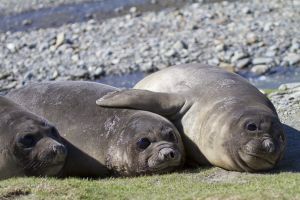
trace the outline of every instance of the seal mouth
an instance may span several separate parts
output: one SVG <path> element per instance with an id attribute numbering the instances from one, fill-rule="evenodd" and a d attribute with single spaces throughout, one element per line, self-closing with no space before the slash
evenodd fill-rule
<path id="1" fill-rule="evenodd" d="M 61 160 L 63 161 L 59 161 L 55 163 L 50 163 L 46 166 L 49 167 L 59 167 L 59 166 L 63 167 L 63 166 L 65 162 L 66 161 Z"/>
<path id="2" fill-rule="evenodd" d="M 26 170 L 26 174 L 28 175 L 39 176 L 55 176 L 64 166 L 65 161 L 61 161 L 53 163 L 45 161 L 39 161 L 35 160 L 35 161 L 27 163 L 27 165 L 23 168 Z"/>
<path id="3" fill-rule="evenodd" d="M 238 153 L 239 161 L 239 166 L 244 170 L 249 172 L 258 171 L 262 171 L 267 170 L 272 168 L 276 165 L 277 161 L 272 159 L 268 159 L 261 155 L 253 153 L 244 152 L 240 150 Z"/>
<path id="4" fill-rule="evenodd" d="M 182 156 L 179 150 L 173 146 L 164 144 L 160 144 L 162 145 L 157 146 L 157 151 L 154 152 L 150 155 L 148 157 L 145 161 L 146 162 L 145 165 L 147 169 L 148 170 L 146 171 L 163 173 L 174 170 L 176 167 L 180 165 Z M 168 150 L 171 151 L 166 153 L 169 155 L 171 156 L 168 158 L 164 155 L 161 153 L 165 151 L 166 150 Z"/>
<path id="5" fill-rule="evenodd" d="M 250 172 L 270 170 L 277 164 L 280 159 L 284 149 L 284 145 L 280 142 L 276 140 L 276 137 L 271 137 L 266 134 L 259 136 L 255 137 L 242 144 L 240 148 L 236 152 L 232 147 L 231 150 L 234 156 L 234 161 L 237 167 L 239 167 L 241 171 L 246 171 Z"/>

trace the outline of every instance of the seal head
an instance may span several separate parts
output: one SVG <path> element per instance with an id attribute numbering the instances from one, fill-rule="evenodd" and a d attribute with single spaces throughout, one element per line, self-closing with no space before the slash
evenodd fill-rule
<path id="1" fill-rule="evenodd" d="M 29 176 L 53 176 L 58 174 L 62 168 L 64 164 L 67 154 L 67 150 L 65 146 L 61 143 L 61 139 L 55 127 L 47 123 L 33 120 L 33 119 L 24 119 L 13 129 L 17 133 L 12 141 L 13 149 L 13 153 L 16 159 L 24 166 L 25 174 Z"/>
<path id="2" fill-rule="evenodd" d="M 144 113 L 137 113 L 130 118 L 123 128 L 119 137 L 117 137 L 114 143 L 118 146 L 110 146 L 106 165 L 114 171 L 118 171 L 122 176 L 134 176 L 146 174 L 161 173 L 172 171 L 177 168 L 183 165 L 185 156 L 181 138 L 177 130 L 170 122 L 163 118 L 152 113 L 141 111 Z"/>
<path id="3" fill-rule="evenodd" d="M 67 154 L 67 148 L 62 144 L 60 135 L 54 126 L 50 124 L 45 120 L 22 108 L 16 104 L 9 103 L 3 107 L 3 101 L 0 110 L 1 120 L 2 120 L 0 133 L 1 141 L 5 142 L 2 147 L 0 156 L 1 160 L 0 164 L 1 178 L 6 178 L 14 176 L 53 176 L 58 175 L 64 165 Z"/>
<path id="4" fill-rule="evenodd" d="M 223 158 L 216 159 L 216 163 L 220 161 L 224 164 L 224 159 L 228 159 L 232 166 L 228 166 L 228 169 L 232 168 L 250 172 L 259 171 L 263 171 L 271 169 L 277 164 L 282 157 L 284 153 L 286 142 L 283 129 L 277 116 L 270 112 L 264 111 L 261 109 L 246 108 L 243 113 L 237 117 L 233 114 L 231 120 L 228 114 L 226 118 L 227 122 L 220 130 L 222 135 L 228 134 L 224 139 L 222 144 L 214 144 L 216 149 L 217 147 L 224 148 L 222 151 Z M 231 133 L 229 137 L 228 133 Z M 216 140 L 218 143 L 220 140 Z M 229 157 L 225 156 L 229 154 Z"/>

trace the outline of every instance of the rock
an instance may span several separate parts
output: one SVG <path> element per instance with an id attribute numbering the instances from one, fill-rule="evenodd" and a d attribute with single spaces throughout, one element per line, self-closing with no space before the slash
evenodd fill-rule
<path id="1" fill-rule="evenodd" d="M 114 8 L 114 12 L 119 13 L 123 11 L 124 11 L 124 7 L 120 6 L 122 7 L 119 7 L 115 9 Z"/>
<path id="2" fill-rule="evenodd" d="M 10 76 L 10 73 L 7 71 L 0 71 L 0 80 L 5 79 Z"/>
<path id="3" fill-rule="evenodd" d="M 271 22 L 269 22 L 265 24 L 263 29 L 265 29 L 263 30 L 267 32 L 273 30 L 274 28 L 274 24 Z"/>
<path id="4" fill-rule="evenodd" d="M 231 51 L 226 50 L 223 58 L 225 59 L 223 60 L 229 63 L 231 63 L 232 55 L 233 57 L 233 52 Z"/>
<path id="5" fill-rule="evenodd" d="M 173 49 L 169 49 L 171 50 L 168 50 L 165 54 L 166 57 L 173 57 L 178 53 Z"/>
<path id="6" fill-rule="evenodd" d="M 277 53 L 278 52 L 274 50 L 270 50 L 266 52 L 265 55 L 265 56 L 270 57 L 275 57 Z"/>
<path id="7" fill-rule="evenodd" d="M 215 21 L 215 23 L 220 25 L 224 25 L 230 21 L 230 18 L 227 16 L 219 16 Z"/>
<path id="8" fill-rule="evenodd" d="M 219 65 L 220 62 L 218 58 L 214 58 L 209 60 L 208 59 L 208 64 L 211 65 Z"/>
<path id="9" fill-rule="evenodd" d="M 297 52 L 298 50 L 300 54 L 300 43 L 296 42 L 292 43 L 292 46 L 290 47 L 290 51 L 293 52 Z"/>
<path id="10" fill-rule="evenodd" d="M 83 78 L 87 76 L 88 76 L 88 72 L 87 71 L 83 69 L 78 68 L 73 70 L 72 69 L 70 76 L 71 74 L 72 78 Z"/>
<path id="11" fill-rule="evenodd" d="M 215 51 L 220 51 L 218 52 L 223 51 L 225 50 L 225 46 L 222 42 L 221 44 L 218 44 L 215 49 L 217 50 Z"/>
<path id="12" fill-rule="evenodd" d="M 300 82 L 295 82 L 297 83 L 290 83 L 282 84 L 277 88 L 280 90 L 288 90 L 296 88 L 300 88 Z"/>
<path id="13" fill-rule="evenodd" d="M 59 75 L 59 72 L 56 70 L 54 70 L 54 71 L 50 77 L 49 79 L 51 80 L 55 80 Z"/>
<path id="14" fill-rule="evenodd" d="M 34 78 L 35 76 L 33 72 L 32 71 L 29 71 L 25 74 L 24 79 L 26 80 L 30 80 Z"/>
<path id="15" fill-rule="evenodd" d="M 16 81 L 12 81 L 14 82 L 11 82 L 3 86 L 2 89 L 7 90 L 14 88 L 17 86 L 17 82 Z"/>
<path id="16" fill-rule="evenodd" d="M 270 67 L 267 65 L 256 65 L 251 68 L 251 72 L 257 75 L 262 75 L 269 71 Z"/>
<path id="17" fill-rule="evenodd" d="M 234 70 L 234 66 L 231 64 L 222 62 L 219 64 L 219 68 L 220 67 L 226 70 L 227 71 L 232 72 L 236 71 Z"/>
<path id="18" fill-rule="evenodd" d="M 62 33 L 59 33 L 56 37 L 55 48 L 57 48 L 63 44 L 65 40 L 65 35 L 62 31 Z"/>
<path id="19" fill-rule="evenodd" d="M 253 44 L 259 41 L 258 37 L 255 33 L 251 32 L 247 34 L 246 37 L 246 43 L 249 45 Z"/>
<path id="20" fill-rule="evenodd" d="M 258 58 L 254 58 L 252 61 L 253 66 L 254 65 L 265 64 L 269 64 L 273 62 L 273 58 L 267 57 L 256 57 Z"/>
<path id="21" fill-rule="evenodd" d="M 116 58 L 114 59 L 112 59 L 111 62 L 113 65 L 116 65 L 120 63 L 120 59 Z"/>
<path id="22" fill-rule="evenodd" d="M 131 13 L 136 13 L 137 11 L 137 7 L 131 7 L 129 11 Z"/>
<path id="23" fill-rule="evenodd" d="M 279 49 L 278 44 L 277 46 L 276 44 L 271 46 L 270 45 L 269 50 L 273 51 L 277 51 Z"/>
<path id="24" fill-rule="evenodd" d="M 26 19 L 22 21 L 22 25 L 24 26 L 28 26 L 32 24 L 33 23 L 32 20 L 28 19 Z"/>
<path id="25" fill-rule="evenodd" d="M 242 69 L 248 66 L 251 62 L 252 61 L 248 58 L 243 58 L 245 59 L 238 60 L 235 66 L 236 66 L 237 69 Z"/>
<path id="26" fill-rule="evenodd" d="M 148 72 L 152 71 L 154 66 L 152 62 L 147 62 L 149 63 L 145 63 L 141 65 L 141 69 L 144 69 L 142 70 Z"/>
<path id="27" fill-rule="evenodd" d="M 251 14 L 252 12 L 252 11 L 249 7 L 245 7 L 242 9 L 242 13 L 247 14 Z"/>
<path id="28" fill-rule="evenodd" d="M 53 52 L 57 49 L 56 48 L 55 46 L 50 46 L 49 50 L 51 51 L 49 52 Z"/>
<path id="29" fill-rule="evenodd" d="M 16 52 L 16 45 L 13 43 L 8 43 L 6 46 L 9 51 L 13 53 Z"/>
<path id="30" fill-rule="evenodd" d="M 77 63 L 79 60 L 80 59 L 78 54 L 74 54 L 74 56 L 73 54 L 71 58 L 73 62 Z"/>
<path id="31" fill-rule="evenodd" d="M 249 56 L 249 54 L 244 52 L 240 52 L 239 51 L 235 52 L 231 59 L 231 62 L 234 63 L 241 59 L 246 58 L 250 57 Z"/>
<path id="32" fill-rule="evenodd" d="M 99 75 L 103 74 L 103 72 L 104 72 L 102 67 L 97 67 L 95 71 L 93 73 L 94 76 L 101 76 Z"/>
<path id="33" fill-rule="evenodd" d="M 284 61 L 286 61 L 290 64 L 288 65 L 294 65 L 300 63 L 300 54 L 290 53 L 285 57 L 284 56 Z"/>
<path id="34" fill-rule="evenodd" d="M 188 49 L 188 45 L 183 41 L 177 41 L 173 46 L 174 49 L 179 50 L 184 49 Z"/>

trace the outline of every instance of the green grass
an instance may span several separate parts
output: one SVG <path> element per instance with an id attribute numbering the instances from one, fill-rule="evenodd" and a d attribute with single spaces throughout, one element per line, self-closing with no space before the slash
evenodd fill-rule
<path id="1" fill-rule="evenodd" d="M 130 178 L 114 178 L 94 180 L 71 178 L 66 179 L 44 178 L 16 178 L 5 180 L 0 182 L 0 199 L 62 199 L 173 199 L 252 199 L 300 199 L 300 173 L 291 173 L 287 172 L 274 174 L 250 174 L 244 173 L 228 172 L 215 168 L 201 169 L 163 175 L 149 176 Z"/>
<path id="2" fill-rule="evenodd" d="M 265 94 L 268 95 L 274 92 L 280 91 L 277 89 L 262 89 L 262 92 L 263 90 Z"/>

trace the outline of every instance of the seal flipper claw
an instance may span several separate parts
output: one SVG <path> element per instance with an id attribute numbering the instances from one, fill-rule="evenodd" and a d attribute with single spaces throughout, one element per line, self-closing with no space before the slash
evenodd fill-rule
<path id="1" fill-rule="evenodd" d="M 121 92 L 119 91 L 111 91 L 113 92 L 108 92 L 107 94 L 100 98 L 96 100 L 96 104 L 102 105 L 100 104 L 107 99 L 113 98 L 116 94 L 117 96 L 117 93 Z"/>
<path id="2" fill-rule="evenodd" d="M 185 105 L 186 101 L 185 98 L 177 94 L 169 93 L 152 92 L 152 91 L 136 89 L 126 89 L 128 90 L 117 91 L 107 94 L 103 97 L 97 100 L 96 104 L 103 107 L 109 107 L 130 108 L 135 109 L 144 110 L 156 113 L 161 115 L 168 116 L 176 115 L 181 109 Z"/>

